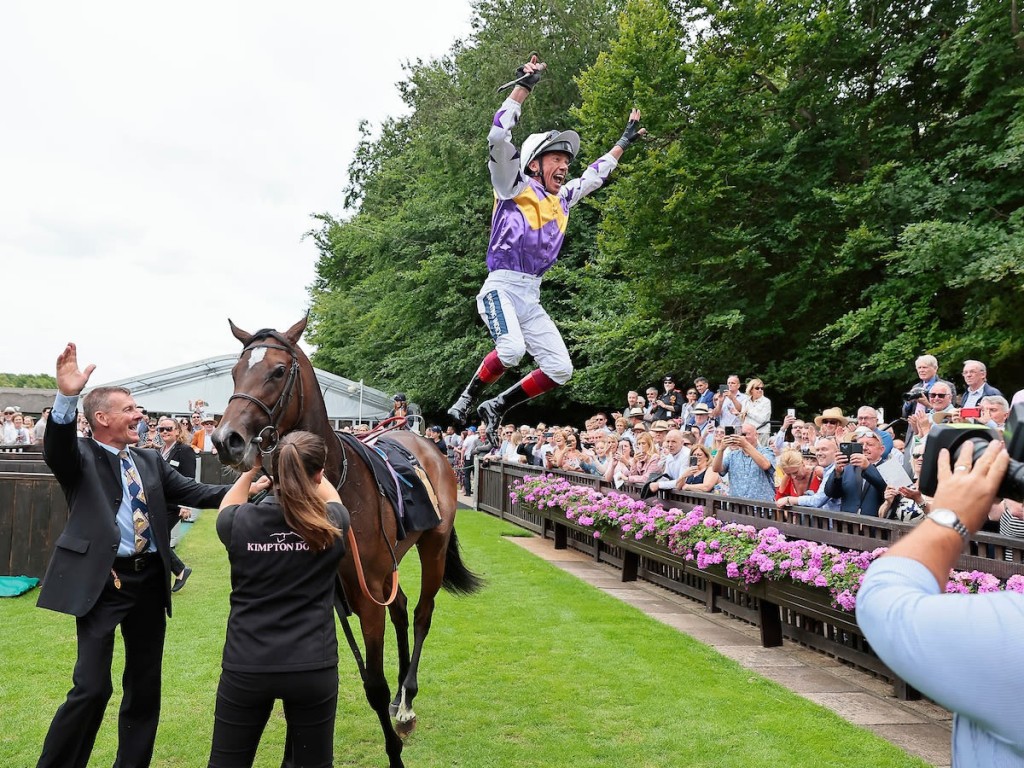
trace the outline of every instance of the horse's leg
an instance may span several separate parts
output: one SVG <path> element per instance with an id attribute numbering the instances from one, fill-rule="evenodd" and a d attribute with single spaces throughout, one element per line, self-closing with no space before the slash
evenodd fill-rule
<path id="1" fill-rule="evenodd" d="M 384 670 L 384 651 L 385 609 L 363 598 L 358 612 L 364 641 L 366 670 L 364 689 L 368 703 L 377 715 L 383 732 L 390 768 L 405 768 L 401 757 L 403 742 L 392 724 L 389 711 L 390 693 Z"/>
<path id="2" fill-rule="evenodd" d="M 393 718 L 398 712 L 401 698 L 402 684 L 409 670 L 410 660 L 408 604 L 408 598 L 400 586 L 396 598 L 388 608 L 391 621 L 396 633 L 398 658 L 398 683 L 395 696 L 390 705 L 389 712 Z"/>
<path id="3" fill-rule="evenodd" d="M 424 643 L 430 628 L 437 594 L 441 588 L 444 573 L 446 549 L 449 536 L 435 529 L 424 533 L 417 545 L 421 563 L 421 593 L 414 612 L 414 641 L 411 661 L 396 696 L 398 707 L 395 716 L 401 730 L 411 730 L 416 718 L 412 703 L 418 692 L 418 667 Z"/>

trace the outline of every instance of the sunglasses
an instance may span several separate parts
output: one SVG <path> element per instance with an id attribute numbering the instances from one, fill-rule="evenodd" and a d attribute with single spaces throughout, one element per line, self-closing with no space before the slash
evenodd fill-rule
<path id="1" fill-rule="evenodd" d="M 923 453 L 916 452 L 912 454 L 913 459 L 918 459 L 923 458 Z"/>
<path id="2" fill-rule="evenodd" d="M 837 425 L 841 423 L 839 420 L 829 419 L 822 419 L 822 424 L 833 424 Z"/>
<path id="3" fill-rule="evenodd" d="M 173 432 L 175 428 L 173 427 L 164 426 L 160 426 L 156 428 L 156 431 L 161 432 Z"/>
<path id="4" fill-rule="evenodd" d="M 765 388 L 762 386 L 756 386 L 751 388 L 754 390 L 762 390 Z"/>
<path id="5" fill-rule="evenodd" d="M 929 393 L 928 396 L 929 399 L 936 399 L 947 398 L 951 396 L 950 394 L 946 393 Z"/>

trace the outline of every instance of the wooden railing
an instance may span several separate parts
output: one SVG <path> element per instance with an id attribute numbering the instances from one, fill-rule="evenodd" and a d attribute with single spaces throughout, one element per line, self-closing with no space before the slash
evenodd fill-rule
<path id="1" fill-rule="evenodd" d="M 510 492 L 516 479 L 539 473 L 540 469 L 498 462 L 480 465 L 477 474 L 478 508 L 554 540 L 555 548 L 572 547 L 621 570 L 623 582 L 641 578 L 703 603 L 708 611 L 725 613 L 759 627 L 764 647 L 779 646 L 785 637 L 891 681 L 899 698 L 919 698 L 919 694 L 895 675 L 875 656 L 856 624 L 855 614 L 832 606 L 829 591 L 790 580 L 767 581 L 746 585 L 728 577 L 720 565 L 703 571 L 652 540 L 637 541 L 607 534 L 595 539 L 591 530 L 577 525 L 557 509 L 537 509 L 511 503 Z M 760 502 L 708 493 L 661 492 L 657 499 L 663 506 L 688 510 L 699 504 L 722 521 L 749 524 L 756 528 L 775 527 L 791 539 L 804 539 L 845 549 L 865 551 L 888 546 L 913 529 L 911 524 L 809 508 L 782 509 Z M 1024 541 L 988 534 L 978 534 L 960 559 L 957 569 L 986 571 L 1004 579 L 1015 573 L 1024 573 Z M 597 477 L 565 472 L 550 472 L 578 484 L 606 492 L 617 489 Z M 616 490 L 639 499 L 639 488 L 627 486 Z"/>
<path id="2" fill-rule="evenodd" d="M 68 515 L 66 500 L 57 481 L 43 460 L 41 452 L 28 449 L 16 451 L 0 451 L 0 575 L 25 575 L 42 579 L 55 542 L 63 529 Z M 205 453 L 199 455 L 198 480 L 212 484 L 231 484 L 237 476 L 237 472 L 221 466 L 215 454 Z"/>

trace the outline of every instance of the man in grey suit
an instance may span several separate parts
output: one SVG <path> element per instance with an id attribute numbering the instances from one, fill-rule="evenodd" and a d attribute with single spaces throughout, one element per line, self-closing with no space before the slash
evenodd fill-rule
<path id="1" fill-rule="evenodd" d="M 80 395 L 96 366 L 79 369 L 75 344 L 68 344 L 57 360 L 57 396 L 44 437 L 44 458 L 63 489 L 69 508 L 68 522 L 58 538 L 42 584 L 38 606 L 76 616 L 78 654 L 73 675 L 73 686 L 51 723 L 38 764 L 39 768 L 86 768 L 112 690 L 111 671 L 115 629 L 120 625 L 125 649 L 123 696 L 119 713 L 119 740 L 115 768 L 144 768 L 150 764 L 159 716 L 162 656 L 167 616 L 171 615 L 170 584 L 170 517 L 168 503 L 207 508 L 217 506 L 229 487 L 202 485 L 177 473 L 154 451 L 135 449 L 142 414 L 127 388 L 98 386 L 81 399 L 81 409 L 91 428 L 92 438 L 76 437 L 76 414 Z"/>

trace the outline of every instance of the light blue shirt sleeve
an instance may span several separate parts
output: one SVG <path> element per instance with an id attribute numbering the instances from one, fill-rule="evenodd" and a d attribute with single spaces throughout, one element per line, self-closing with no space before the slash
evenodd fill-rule
<path id="1" fill-rule="evenodd" d="M 871 564 L 856 599 L 856 620 L 875 653 L 900 677 L 944 707 L 958 713 L 954 733 L 954 765 L 1024 765 L 1024 698 L 1024 664 L 1017 663 L 1024 638 L 1024 595 L 1013 592 L 999 592 L 973 595 L 941 593 L 933 574 L 921 563 L 912 559 L 892 556 L 883 557 Z"/>
<path id="2" fill-rule="evenodd" d="M 835 465 L 831 464 L 825 471 L 822 478 L 818 490 L 813 492 L 809 491 L 799 498 L 797 505 L 804 507 L 810 507 L 835 511 L 839 510 L 841 505 L 839 501 L 832 499 L 825 494 L 824 489 L 828 480 L 834 472 Z"/>
<path id="3" fill-rule="evenodd" d="M 65 425 L 74 421 L 79 399 L 78 395 L 68 396 L 58 392 L 49 418 L 54 420 L 55 423 Z"/>

